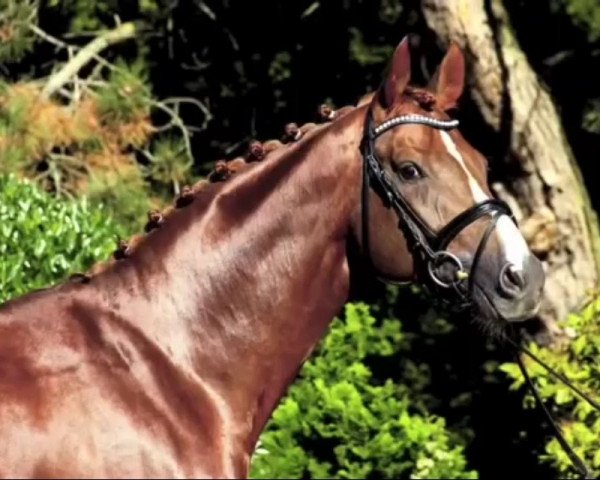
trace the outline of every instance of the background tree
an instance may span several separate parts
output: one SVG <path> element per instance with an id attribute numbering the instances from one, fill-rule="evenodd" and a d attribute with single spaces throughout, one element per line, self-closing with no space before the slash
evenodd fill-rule
<path id="1" fill-rule="evenodd" d="M 423 0 L 423 13 L 428 24 L 437 35 L 441 44 L 458 43 L 467 54 L 469 68 L 469 91 L 483 121 L 497 136 L 491 143 L 489 134 L 477 146 L 483 151 L 487 151 L 494 160 L 496 182 L 492 186 L 498 195 L 511 205 L 532 250 L 544 260 L 546 275 L 545 294 L 540 316 L 550 328 L 555 328 L 556 322 L 591 299 L 598 285 L 600 261 L 598 224 L 578 166 L 561 124 L 561 119 L 550 95 L 531 67 L 515 36 L 506 11 L 500 0 L 475 0 L 469 1 Z M 471 130 L 482 130 L 481 125 L 471 126 Z"/>
<path id="2" fill-rule="evenodd" d="M 3 160 L 0 171 L 15 172 L 28 177 L 58 197 L 71 197 L 84 193 L 94 200 L 103 201 L 114 215 L 138 228 L 146 210 L 163 204 L 179 191 L 182 184 L 193 181 L 192 171 L 193 156 L 189 129 L 178 114 L 182 103 L 187 103 L 199 109 L 207 117 L 208 111 L 202 103 L 192 98 L 168 98 L 158 101 L 153 97 L 144 56 L 137 52 L 107 59 L 102 55 L 108 48 L 134 39 L 139 30 L 133 22 L 121 23 L 97 33 L 80 45 L 61 39 L 38 27 L 39 7 L 36 2 L 16 2 L 9 1 L 0 20 L 6 41 L 0 48 L 0 56 L 11 65 L 25 66 L 29 54 L 33 56 L 32 77 L 19 73 L 11 75 L 12 69 L 7 69 L 7 78 L 0 86 L 0 152 Z M 65 60 L 40 64 L 35 60 L 38 50 L 44 53 L 49 46 Z M 88 25 L 84 15 L 75 25 Z M 91 6 L 83 3 L 76 6 L 82 8 Z"/>

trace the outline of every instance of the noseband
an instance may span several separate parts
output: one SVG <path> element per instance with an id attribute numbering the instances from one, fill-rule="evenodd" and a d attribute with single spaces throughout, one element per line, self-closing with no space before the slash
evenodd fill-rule
<path id="1" fill-rule="evenodd" d="M 398 126 L 409 124 L 418 124 L 445 131 L 452 130 L 458 126 L 458 120 L 440 120 L 421 115 L 406 115 L 395 117 L 375 127 L 370 110 L 367 114 L 361 148 L 363 158 L 362 221 L 363 248 L 371 264 L 369 237 L 369 192 L 371 185 L 383 200 L 386 207 L 393 208 L 399 218 L 399 228 L 404 234 L 415 261 L 415 269 L 423 287 L 448 307 L 459 310 L 470 305 L 476 269 L 486 245 L 501 215 L 506 215 L 515 221 L 511 211 L 506 203 L 498 199 L 488 199 L 476 204 L 458 215 L 436 233 L 429 226 L 415 210 L 397 188 L 375 152 L 375 141 L 382 134 Z M 452 240 L 471 224 L 486 215 L 492 217 L 473 256 L 470 271 L 466 270 L 461 260 L 447 249 Z M 449 266 L 451 270 L 450 279 L 446 274 Z"/>

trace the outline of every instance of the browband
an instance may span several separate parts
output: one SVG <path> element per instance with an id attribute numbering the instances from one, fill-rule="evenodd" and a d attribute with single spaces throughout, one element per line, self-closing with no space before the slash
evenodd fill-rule
<path id="1" fill-rule="evenodd" d="M 395 127 L 396 126 L 404 124 L 419 124 L 428 126 L 442 130 L 450 130 L 458 127 L 459 121 L 455 119 L 449 120 L 441 120 L 426 116 L 415 114 L 409 114 L 395 117 L 382 123 L 382 124 L 374 128 L 374 138 Z"/>

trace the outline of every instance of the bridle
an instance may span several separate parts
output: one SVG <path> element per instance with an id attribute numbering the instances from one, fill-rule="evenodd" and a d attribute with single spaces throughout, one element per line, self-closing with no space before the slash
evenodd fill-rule
<path id="1" fill-rule="evenodd" d="M 418 114 L 397 116 L 375 127 L 370 109 L 367 114 L 362 142 L 360 148 L 363 158 L 362 219 L 362 232 L 363 250 L 371 268 L 375 271 L 370 253 L 369 232 L 369 195 L 371 185 L 380 196 L 387 207 L 395 211 L 399 219 L 398 227 L 403 233 L 414 258 L 416 275 L 423 287 L 430 293 L 435 293 L 434 299 L 453 310 L 462 310 L 471 304 L 476 270 L 481 256 L 500 217 L 506 215 L 516 222 L 509 206 L 499 199 L 490 198 L 474 205 L 458 215 L 436 233 L 427 224 L 396 187 L 389 174 L 375 154 L 375 140 L 384 133 L 398 126 L 409 124 L 418 124 L 445 131 L 458 127 L 458 120 L 441 120 Z M 519 343 L 512 334 L 504 339 L 515 348 L 515 359 L 537 403 L 552 426 L 556 438 L 578 472 L 586 479 L 594 478 L 590 470 L 567 442 L 560 428 L 543 402 L 518 353 L 520 351 L 527 355 L 589 403 L 595 409 L 600 412 L 600 405 L 589 396 Z M 447 250 L 450 243 L 467 227 L 485 215 L 492 217 L 475 251 L 469 272 L 459 258 Z M 448 281 L 441 269 L 445 265 L 450 265 L 453 271 Z"/>
<path id="2" fill-rule="evenodd" d="M 362 216 L 362 228 L 363 250 L 372 269 L 373 265 L 370 252 L 369 229 L 369 194 L 371 185 L 382 199 L 385 205 L 395 211 L 399 219 L 398 228 L 403 232 L 414 259 L 416 277 L 428 292 L 434 294 L 434 299 L 453 310 L 461 310 L 470 305 L 473 293 L 475 273 L 481 256 L 500 217 L 505 214 L 515 221 L 508 205 L 500 199 L 490 198 L 478 203 L 458 215 L 436 233 L 430 227 L 414 209 L 395 185 L 389 174 L 375 153 L 375 140 L 386 132 L 401 125 L 418 124 L 445 131 L 452 130 L 458 126 L 458 120 L 441 120 L 418 114 L 397 116 L 376 127 L 370 109 L 367 114 L 362 142 L 360 147 L 363 158 Z M 483 234 L 473 257 L 469 271 L 465 269 L 463 262 L 454 254 L 447 250 L 448 246 L 463 230 L 483 216 L 490 216 L 491 220 Z"/>

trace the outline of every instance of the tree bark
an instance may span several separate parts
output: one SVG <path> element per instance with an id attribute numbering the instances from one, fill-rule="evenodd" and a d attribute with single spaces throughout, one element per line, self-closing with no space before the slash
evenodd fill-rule
<path id="1" fill-rule="evenodd" d="M 543 87 L 519 46 L 511 28 L 507 13 L 500 0 L 422 0 L 422 8 L 426 22 L 444 46 L 456 41 L 463 49 L 467 58 L 470 94 L 486 123 L 506 140 L 506 160 L 515 174 L 492 186 L 493 190 L 513 207 L 522 230 L 531 248 L 545 263 L 547 279 L 540 318 L 552 334 L 561 333 L 555 323 L 582 306 L 596 290 L 600 274 L 598 221 L 592 207 L 579 170 L 562 128 L 560 117 L 550 95 Z"/>

